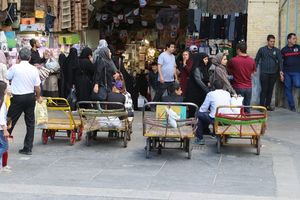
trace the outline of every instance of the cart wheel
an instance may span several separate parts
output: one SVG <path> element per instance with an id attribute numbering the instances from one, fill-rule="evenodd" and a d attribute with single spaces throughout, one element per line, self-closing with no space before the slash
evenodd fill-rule
<path id="1" fill-rule="evenodd" d="M 90 142 L 92 135 L 91 136 L 92 133 L 91 132 L 87 132 L 85 138 L 85 142 L 86 146 L 90 146 L 91 144 L 91 140 Z"/>
<path id="2" fill-rule="evenodd" d="M 145 146 L 146 154 L 146 158 L 149 159 L 150 158 L 149 153 L 150 155 L 150 151 L 151 139 L 149 138 L 147 138 L 146 143 L 146 148 Z"/>
<path id="3" fill-rule="evenodd" d="M 83 128 L 81 125 L 78 130 L 77 136 L 77 140 L 80 141 L 81 141 L 83 133 Z"/>
<path id="4" fill-rule="evenodd" d="M 49 130 L 50 138 L 52 141 L 55 139 L 55 135 L 56 131 L 55 130 L 51 130 L 50 132 Z"/>
<path id="5" fill-rule="evenodd" d="M 127 147 L 128 139 L 128 135 L 129 135 L 128 131 L 124 131 L 126 132 L 123 132 L 123 147 L 126 148 Z"/>
<path id="6" fill-rule="evenodd" d="M 42 142 L 43 144 L 47 144 L 48 140 L 48 130 L 44 129 L 43 128 L 42 135 Z"/>
<path id="7" fill-rule="evenodd" d="M 67 137 L 69 137 L 69 139 L 71 135 L 71 131 L 68 130 L 67 133 Z"/>
<path id="8" fill-rule="evenodd" d="M 73 131 L 71 131 L 70 140 L 70 145 L 74 145 L 76 142 L 76 133 L 73 129 Z"/>
<path id="9" fill-rule="evenodd" d="M 189 139 L 186 139 L 186 143 L 188 152 L 188 159 L 191 159 L 192 154 L 192 150 L 191 139 L 187 138 Z"/>
<path id="10" fill-rule="evenodd" d="M 256 143 L 257 153 L 255 154 L 260 155 L 261 143 L 260 135 L 259 137 L 258 135 L 256 139 Z"/>
<path id="11" fill-rule="evenodd" d="M 219 135 L 217 135 L 217 153 L 219 154 L 221 151 L 221 143 L 222 137 Z"/>
<path id="12" fill-rule="evenodd" d="M 158 148 L 158 152 L 157 152 L 160 156 L 162 153 L 162 144 L 159 144 Z"/>

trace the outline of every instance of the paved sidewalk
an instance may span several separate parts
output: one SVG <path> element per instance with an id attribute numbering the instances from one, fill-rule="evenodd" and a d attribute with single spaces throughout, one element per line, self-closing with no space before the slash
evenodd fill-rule
<path id="1" fill-rule="evenodd" d="M 146 159 L 144 150 L 145 140 L 142 135 L 141 113 L 137 111 L 134 124 L 134 134 L 127 148 L 122 148 L 122 142 L 101 140 L 93 142 L 91 147 L 86 147 L 83 140 L 72 146 L 67 145 L 67 140 L 59 139 L 50 142 L 46 145 L 41 144 L 41 133 L 37 129 L 35 143 L 32 156 L 26 156 L 16 153 L 22 146 L 25 128 L 23 120 L 19 122 L 14 132 L 15 140 L 11 145 L 9 163 L 14 168 L 11 174 L 0 173 L 0 199 L 25 199 L 83 199 L 87 200 L 102 199 L 177 199 L 239 199 L 243 200 L 296 199 L 300 199 L 300 137 L 299 133 L 300 127 L 300 114 L 290 112 L 283 109 L 278 109 L 270 114 L 267 132 L 263 139 L 263 148 L 260 156 L 255 155 L 255 149 L 242 144 L 226 146 L 222 149 L 222 154 L 216 154 L 215 141 L 208 137 L 206 146 L 194 146 L 192 159 L 188 160 L 185 153 L 175 150 L 164 150 L 161 155 L 152 152 L 151 159 Z M 242 141 L 238 143 L 250 143 L 247 141 Z"/>

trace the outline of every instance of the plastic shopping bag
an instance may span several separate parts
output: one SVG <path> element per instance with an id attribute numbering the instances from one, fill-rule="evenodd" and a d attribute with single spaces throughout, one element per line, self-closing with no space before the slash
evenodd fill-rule
<path id="1" fill-rule="evenodd" d="M 168 123 L 169 123 L 171 127 L 176 128 L 177 128 L 177 121 L 175 121 L 180 119 L 180 116 L 174 111 L 170 108 L 166 108 L 166 112 L 168 117 Z"/>
<path id="2" fill-rule="evenodd" d="M 243 102 L 244 98 L 245 97 L 239 96 L 235 97 L 232 97 L 230 102 L 231 106 L 243 106 Z M 240 114 L 241 112 L 241 108 L 231 108 L 233 114 Z"/>
<path id="3" fill-rule="evenodd" d="M 46 125 L 48 122 L 48 115 L 47 104 L 46 106 L 47 101 L 45 100 L 40 104 L 41 103 L 37 103 L 35 109 L 35 113 L 36 125 L 39 126 Z"/>

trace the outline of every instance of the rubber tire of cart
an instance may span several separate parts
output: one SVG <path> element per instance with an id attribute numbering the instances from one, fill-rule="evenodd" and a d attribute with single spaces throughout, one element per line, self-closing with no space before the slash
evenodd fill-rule
<path id="1" fill-rule="evenodd" d="M 67 130 L 67 137 L 71 138 L 70 137 L 71 135 L 71 131 L 69 130 Z"/>
<path id="2" fill-rule="evenodd" d="M 87 132 L 85 138 L 85 142 L 86 146 L 91 146 L 91 142 L 92 132 Z"/>
<path id="3" fill-rule="evenodd" d="M 157 152 L 160 156 L 162 153 L 162 145 L 163 144 L 159 143 L 158 148 L 158 152 Z"/>
<path id="4" fill-rule="evenodd" d="M 191 159 L 192 155 L 192 150 L 191 139 L 187 138 L 186 141 L 188 152 L 187 150 L 188 156 L 188 157 L 186 158 Z"/>
<path id="5" fill-rule="evenodd" d="M 50 133 L 50 138 L 52 141 L 55 140 L 55 135 L 56 131 L 54 130 L 49 131 Z"/>
<path id="6" fill-rule="evenodd" d="M 48 140 L 48 130 L 44 129 L 43 129 L 42 133 L 42 137 L 41 140 L 42 138 L 42 143 L 45 144 L 47 144 Z"/>
<path id="7" fill-rule="evenodd" d="M 76 142 L 76 131 L 72 130 L 71 132 L 70 139 L 70 144 L 71 146 L 75 144 Z"/>
<path id="8" fill-rule="evenodd" d="M 257 149 L 256 155 L 260 155 L 261 145 L 261 140 L 260 136 L 257 136 L 256 141 L 256 151 Z"/>
<path id="9" fill-rule="evenodd" d="M 151 138 L 147 138 L 146 141 L 146 148 L 145 146 L 146 154 L 146 159 L 149 159 L 150 157 L 150 150 L 151 142 Z"/>
<path id="10" fill-rule="evenodd" d="M 126 131 L 124 132 L 123 133 L 123 147 L 126 148 L 127 147 L 128 139 L 128 132 Z"/>
<path id="11" fill-rule="evenodd" d="M 220 135 L 217 135 L 217 152 L 218 154 L 221 153 L 221 146 L 222 140 L 221 142 L 222 138 Z"/>

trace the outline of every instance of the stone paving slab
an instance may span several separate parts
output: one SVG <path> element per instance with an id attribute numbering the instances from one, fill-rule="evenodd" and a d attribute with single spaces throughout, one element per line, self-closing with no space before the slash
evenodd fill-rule
<path id="1" fill-rule="evenodd" d="M 262 151 L 260 156 L 255 155 L 255 149 L 249 146 L 250 142 L 245 140 L 230 141 L 231 145 L 223 146 L 221 154 L 216 154 L 215 140 L 206 136 L 207 145 L 203 146 L 193 146 L 193 154 L 191 160 L 186 159 L 186 153 L 178 150 L 164 150 L 160 156 L 155 152 L 151 152 L 151 159 L 145 159 L 145 139 L 142 135 L 141 113 L 137 111 L 134 126 L 134 133 L 128 147 L 123 149 L 121 141 L 108 141 L 104 139 L 94 140 L 91 147 L 85 147 L 84 140 L 71 147 L 66 139 L 56 139 L 45 146 L 41 142 L 41 130 L 36 130 L 35 142 L 32 156 L 26 156 L 16 153 L 22 146 L 24 135 L 24 121 L 20 120 L 14 132 L 15 140 L 10 146 L 10 153 L 9 164 L 14 168 L 11 174 L 0 173 L 0 199 L 9 196 L 9 199 L 102 199 L 223 199 L 282 199 L 286 198 L 295 199 L 300 199 L 299 180 L 300 170 L 300 115 L 279 108 L 276 112 L 270 113 L 267 133 L 263 139 Z"/>

